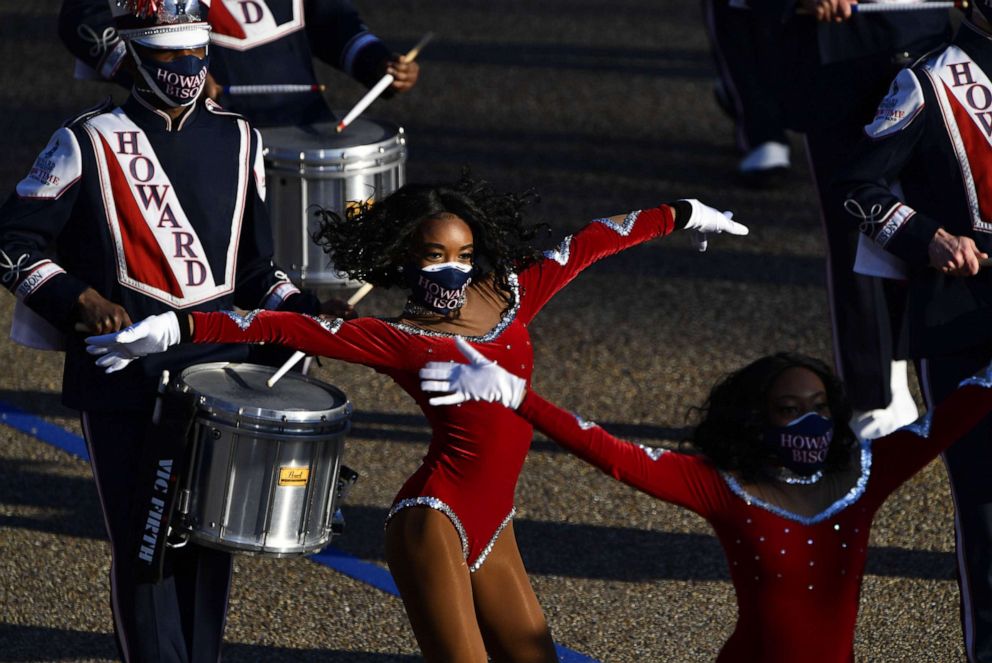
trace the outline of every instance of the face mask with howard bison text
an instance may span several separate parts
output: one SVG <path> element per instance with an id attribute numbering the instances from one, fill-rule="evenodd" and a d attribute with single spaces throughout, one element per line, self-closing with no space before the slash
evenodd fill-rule
<path id="1" fill-rule="evenodd" d="M 785 426 L 765 428 L 764 441 L 767 447 L 775 453 L 786 468 L 799 475 L 808 477 L 822 469 L 825 463 L 833 435 L 833 420 L 813 412 L 808 412 Z"/>
<path id="2" fill-rule="evenodd" d="M 415 303 L 446 316 L 462 307 L 465 301 L 465 290 L 471 281 L 472 265 L 456 262 L 448 262 L 415 269 L 408 269 L 410 287 L 412 291 L 411 298 Z"/>
<path id="3" fill-rule="evenodd" d="M 141 77 L 146 86 L 162 101 L 170 107 L 184 107 L 193 104 L 199 97 L 204 87 L 207 73 L 208 57 L 199 58 L 193 55 L 182 56 L 167 62 L 151 60 L 147 62 L 141 60 L 137 53 L 132 47 L 131 52 L 138 64 Z"/>

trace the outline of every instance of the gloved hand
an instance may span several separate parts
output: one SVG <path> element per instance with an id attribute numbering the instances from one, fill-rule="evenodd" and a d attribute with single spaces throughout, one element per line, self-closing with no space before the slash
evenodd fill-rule
<path id="1" fill-rule="evenodd" d="M 684 228 L 693 231 L 693 243 L 700 252 L 707 250 L 707 234 L 727 233 L 740 236 L 747 235 L 749 231 L 747 227 L 732 220 L 733 213 L 729 211 L 722 212 L 703 204 L 695 199 L 685 199 L 679 202 L 689 203 L 691 210 L 691 214 Z"/>
<path id="2" fill-rule="evenodd" d="M 93 355 L 103 355 L 95 363 L 104 369 L 109 374 L 123 369 L 135 359 L 152 353 L 161 352 L 180 342 L 180 333 L 179 320 L 174 311 L 162 314 L 151 316 L 116 333 L 87 337 L 87 352 Z"/>
<path id="3" fill-rule="evenodd" d="M 468 364 L 445 362 L 429 362 L 420 370 L 421 388 L 426 392 L 451 392 L 446 395 L 430 398 L 429 403 L 436 406 L 456 404 L 471 400 L 498 402 L 513 409 L 519 406 L 524 396 L 526 388 L 526 380 L 510 373 L 485 357 L 461 337 L 456 337 L 455 342 L 460 352 L 469 360 Z"/>

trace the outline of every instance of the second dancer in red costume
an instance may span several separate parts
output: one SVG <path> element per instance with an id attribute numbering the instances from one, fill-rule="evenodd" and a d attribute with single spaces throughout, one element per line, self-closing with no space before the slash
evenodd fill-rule
<path id="1" fill-rule="evenodd" d="M 276 343 L 312 354 L 363 364 L 389 376 L 415 399 L 432 425 L 433 439 L 421 466 L 398 491 L 386 523 L 386 556 L 423 654 L 428 661 L 483 663 L 487 660 L 551 662 L 558 661 L 547 624 L 529 582 L 516 545 L 512 525 L 514 489 L 532 438 L 532 426 L 496 403 L 466 403 L 456 406 L 431 406 L 420 389 L 418 371 L 425 362 L 459 359 L 453 339 L 463 338 L 529 381 L 534 358 L 527 327 L 551 297 L 593 262 L 681 227 L 704 233 L 746 234 L 746 228 L 696 201 L 685 201 L 594 221 L 543 255 L 530 244 L 537 228 L 524 224 L 520 213 L 527 197 L 497 194 L 479 182 L 465 179 L 451 186 L 409 185 L 344 220 L 328 214 L 322 239 L 336 266 L 351 277 L 379 286 L 404 286 L 412 292 L 404 311 L 394 319 L 362 318 L 348 321 L 262 311 L 157 316 L 148 319 L 119 334 L 90 338 L 98 363 L 113 371 L 140 356 L 186 341 L 201 343 Z"/>
<path id="2" fill-rule="evenodd" d="M 504 404 L 515 409 L 522 418 L 573 453 L 621 481 L 658 498 L 696 512 L 711 524 L 726 555 L 737 597 L 738 623 L 716 659 L 722 663 L 847 663 L 854 660 L 854 632 L 870 529 L 877 510 L 892 492 L 992 412 L 992 368 L 961 383 L 960 387 L 920 420 L 878 440 L 856 440 L 848 424 L 851 409 L 840 382 L 821 361 L 791 352 L 763 357 L 726 378 L 712 390 L 692 439 L 696 455 L 646 447 L 614 438 L 599 427 L 561 409 L 529 390 L 529 385 L 466 344 L 457 341 L 470 364 L 429 362 L 422 371 L 424 391 L 451 392 L 431 399 L 430 403 L 452 405 L 478 400 Z"/>

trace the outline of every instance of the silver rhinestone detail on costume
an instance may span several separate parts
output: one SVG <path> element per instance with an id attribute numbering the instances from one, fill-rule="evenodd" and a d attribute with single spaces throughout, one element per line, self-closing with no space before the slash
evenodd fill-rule
<path id="1" fill-rule="evenodd" d="M 745 522 L 747 523 L 745 524 L 750 524 L 752 523 L 752 519 L 751 518 L 747 518 Z"/>
<path id="2" fill-rule="evenodd" d="M 838 524 L 834 524 L 833 528 L 835 531 L 839 531 L 840 527 L 840 525 Z"/>
<path id="3" fill-rule="evenodd" d="M 905 430 L 925 439 L 929 437 L 932 421 L 933 412 L 930 410 L 915 421 L 903 427 L 899 430 Z"/>
<path id="4" fill-rule="evenodd" d="M 303 314 L 308 318 L 312 320 L 322 327 L 326 331 L 331 334 L 336 334 L 344 323 L 343 318 L 336 318 L 332 320 L 309 314 Z"/>
<path id="5" fill-rule="evenodd" d="M 815 566 L 815 561 L 811 560 L 809 563 L 810 568 L 811 567 Z"/>
<path id="6" fill-rule="evenodd" d="M 468 541 L 466 532 L 461 522 L 450 506 L 438 498 L 426 496 L 409 498 L 398 501 L 391 508 L 385 520 L 386 525 L 399 511 L 409 507 L 422 506 L 437 510 L 445 514 L 453 524 L 461 540 L 463 557 L 467 560 L 469 552 Z"/>
<path id="7" fill-rule="evenodd" d="M 788 528 L 784 528 L 784 533 L 788 534 L 790 531 L 790 529 Z"/>
<path id="8" fill-rule="evenodd" d="M 765 537 L 764 536 L 760 536 L 759 538 L 759 542 L 763 542 L 765 541 Z"/>
<path id="9" fill-rule="evenodd" d="M 755 561 L 760 561 L 760 557 L 759 555 L 755 555 L 754 558 Z"/>
<path id="10" fill-rule="evenodd" d="M 243 315 L 234 311 L 226 310 L 222 312 L 227 315 L 242 331 L 246 330 L 253 322 L 255 318 L 261 311 L 257 310 L 250 311 Z"/>
<path id="11" fill-rule="evenodd" d="M 808 590 L 812 590 L 814 589 L 814 585 L 810 584 L 812 585 L 808 585 Z"/>
<path id="12" fill-rule="evenodd" d="M 500 321 L 488 332 L 481 336 L 462 336 L 465 340 L 475 343 L 484 343 L 493 341 L 500 336 L 515 318 L 520 306 L 520 290 L 517 274 L 509 273 L 506 278 L 513 295 L 513 305 L 503 313 Z M 453 338 L 460 335 L 454 333 L 425 329 L 395 321 L 383 321 L 388 324 L 409 334 L 440 338 Z"/>
<path id="13" fill-rule="evenodd" d="M 581 430 L 589 430 L 597 426 L 594 422 L 586 420 L 576 413 L 572 413 L 572 415 L 575 419 L 577 424 Z"/>
<path id="14" fill-rule="evenodd" d="M 492 550 L 498 538 L 507 525 L 511 522 L 516 512 L 514 506 L 510 512 L 498 527 L 487 545 L 480 553 L 478 557 L 469 567 L 470 572 L 476 572 L 482 565 Z"/>
<path id="15" fill-rule="evenodd" d="M 781 555 L 785 555 L 786 553 L 786 549 L 781 549 L 780 552 Z"/>
<path id="16" fill-rule="evenodd" d="M 992 387 L 992 364 L 983 371 L 964 380 L 959 383 L 959 387 L 973 385 L 985 388 L 989 388 Z"/>
<path id="17" fill-rule="evenodd" d="M 632 230 L 640 213 L 640 210 L 629 213 L 621 224 L 616 223 L 608 218 L 603 218 L 595 219 L 594 222 L 604 224 L 618 234 L 624 237 L 628 236 Z"/>
<path id="18" fill-rule="evenodd" d="M 872 460 L 871 440 L 862 440 L 860 457 L 861 465 L 861 473 L 855 484 L 847 493 L 821 512 L 809 517 L 797 514 L 755 497 L 748 493 L 733 476 L 726 472 L 721 472 L 722 477 L 730 489 L 747 504 L 757 506 L 780 517 L 808 526 L 830 519 L 840 512 L 856 503 L 864 494 L 870 476 Z"/>
<path id="19" fill-rule="evenodd" d="M 841 545 L 842 549 L 846 549 L 848 546 L 848 544 L 846 543 L 841 543 Z"/>
<path id="20" fill-rule="evenodd" d="M 570 249 L 570 245 L 572 238 L 571 234 L 564 238 L 556 249 L 544 251 L 544 257 L 557 263 L 561 266 L 565 266 L 569 259 Z"/>
<path id="21" fill-rule="evenodd" d="M 807 540 L 807 544 L 810 545 L 812 545 L 814 542 L 812 538 L 811 538 Z"/>
<path id="22" fill-rule="evenodd" d="M 736 544 L 741 544 L 741 539 L 736 539 Z"/>
<path id="23" fill-rule="evenodd" d="M 649 447 L 642 445 L 638 445 L 644 452 L 652 461 L 657 461 L 665 454 L 667 450 L 662 448 Z"/>
<path id="24" fill-rule="evenodd" d="M 430 354 L 434 353 L 433 352 L 433 349 L 431 348 L 427 348 L 426 352 Z"/>

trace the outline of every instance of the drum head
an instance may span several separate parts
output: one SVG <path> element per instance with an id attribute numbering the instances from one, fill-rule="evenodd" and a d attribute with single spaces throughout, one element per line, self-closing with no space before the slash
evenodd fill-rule
<path id="1" fill-rule="evenodd" d="M 297 373 L 288 373 L 271 388 L 265 383 L 278 369 L 261 365 L 217 362 L 192 366 L 183 371 L 180 378 L 180 388 L 191 391 L 198 395 L 200 406 L 214 414 L 234 419 L 249 418 L 266 422 L 331 423 L 348 419 L 352 408 L 343 392 L 332 386 Z"/>
<path id="2" fill-rule="evenodd" d="M 403 153 L 405 142 L 402 128 L 393 123 L 365 118 L 358 118 L 341 133 L 337 132 L 334 124 L 328 123 L 301 126 L 268 128 L 262 130 L 265 158 L 271 165 L 289 162 L 318 165 L 341 163 L 356 159 L 367 159 L 373 156 L 388 158 L 391 152 L 396 152 L 396 159 Z"/>

